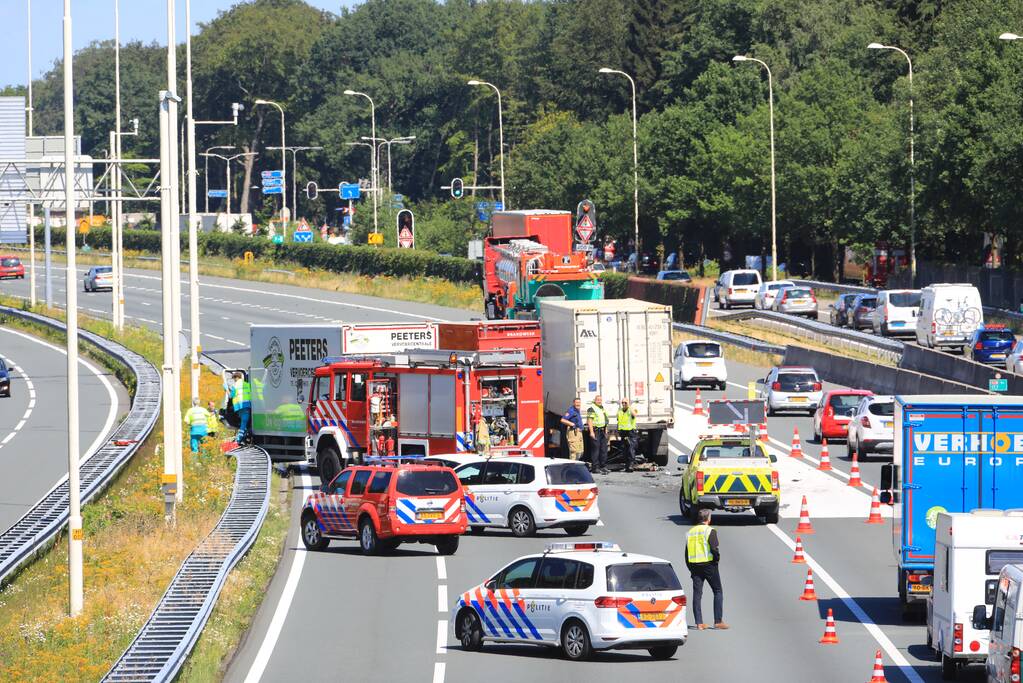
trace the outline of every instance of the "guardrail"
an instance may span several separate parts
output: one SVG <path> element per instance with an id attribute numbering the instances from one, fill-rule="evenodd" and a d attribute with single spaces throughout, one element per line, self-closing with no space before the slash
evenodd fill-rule
<path id="1" fill-rule="evenodd" d="M 135 373 L 136 389 L 129 413 L 105 443 L 83 461 L 80 467 L 81 502 L 87 503 L 105 488 L 137 451 L 141 443 L 152 431 L 160 414 L 161 380 L 158 370 L 143 357 L 117 343 L 81 329 L 78 337 L 121 363 Z M 69 499 L 68 479 L 66 475 L 13 525 L 0 535 L 0 585 L 6 582 L 14 573 L 48 545 L 67 524 Z M 63 323 L 44 316 L 0 305 L 0 314 L 14 317 L 61 331 L 66 329 Z"/>
<path id="2" fill-rule="evenodd" d="M 754 338 L 713 329 L 698 325 L 681 323 L 673 323 L 673 329 L 681 332 L 685 332 L 721 342 L 760 352 L 781 355 L 785 353 L 786 347 L 765 342 Z"/>
<path id="3" fill-rule="evenodd" d="M 877 292 L 877 289 L 868 287 L 842 284 L 819 281 L 800 279 L 791 279 L 795 284 L 809 287 L 813 289 L 817 289 L 835 292 L 841 294 L 863 293 L 868 294 L 873 294 Z"/>
<path id="4" fill-rule="evenodd" d="M 230 571 L 253 544 L 269 508 L 271 476 L 269 455 L 262 448 L 251 446 L 230 451 L 238 459 L 232 496 L 218 524 L 183 563 L 170 585 L 139 634 L 102 680 L 113 682 L 130 682 L 173 681 L 203 631 Z"/>

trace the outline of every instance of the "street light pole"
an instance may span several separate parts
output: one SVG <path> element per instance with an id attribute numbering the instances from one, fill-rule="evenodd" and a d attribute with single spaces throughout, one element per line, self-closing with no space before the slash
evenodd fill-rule
<path id="1" fill-rule="evenodd" d="M 229 157 L 218 154 L 207 152 L 202 154 L 205 158 L 214 157 L 226 161 L 225 183 L 227 224 L 229 229 L 231 224 L 231 201 L 230 162 L 236 159 L 251 156 L 257 156 L 258 152 L 245 152 L 233 155 Z M 218 147 L 212 147 L 209 149 L 226 148 L 233 148 L 233 146 L 222 146 Z"/>
<path id="2" fill-rule="evenodd" d="M 200 155 L 204 157 L 204 175 L 205 203 L 204 213 L 209 213 L 209 209 L 208 164 L 208 159 L 211 155 L 210 152 L 215 149 L 235 149 L 236 147 L 232 145 L 218 145 L 206 149 L 204 153 Z"/>
<path id="3" fill-rule="evenodd" d="M 282 106 L 276 102 L 258 98 L 255 102 L 256 105 L 271 105 L 275 107 L 279 110 L 281 118 L 281 137 L 282 159 L 282 208 L 281 212 L 282 230 L 286 230 L 286 226 L 288 219 L 286 184 L 287 177 L 286 164 L 285 114 Z"/>
<path id="4" fill-rule="evenodd" d="M 473 79 L 468 81 L 468 85 L 473 86 L 486 86 L 492 88 L 497 95 L 498 105 L 499 131 L 499 145 L 500 149 L 499 164 L 501 179 L 500 185 L 501 201 L 503 210 L 509 210 L 505 197 L 505 179 L 504 158 L 505 154 L 503 138 L 503 110 L 501 92 L 496 86 L 488 82 Z"/>
<path id="5" fill-rule="evenodd" d="M 27 118 L 27 133 L 28 137 L 33 137 L 33 87 L 32 56 L 32 41 L 31 0 L 27 0 L 27 104 L 26 108 Z M 36 298 L 35 240 L 34 235 L 34 211 L 35 207 L 34 203 L 29 203 L 28 232 L 30 250 L 29 269 L 30 299 L 30 306 L 34 307 L 37 303 Z"/>
<path id="6" fill-rule="evenodd" d="M 409 136 L 402 136 L 390 139 L 378 138 L 373 138 L 362 136 L 361 140 L 369 140 L 377 144 L 375 153 L 379 156 L 381 148 L 386 145 L 387 151 L 387 195 L 390 196 L 392 192 L 391 153 L 391 144 L 409 144 L 417 139 L 415 135 Z M 376 165 L 379 167 L 379 157 Z"/>
<path id="7" fill-rule="evenodd" d="M 373 180 L 373 211 L 374 233 L 378 233 L 378 191 L 379 193 L 375 148 L 372 149 L 371 156 L 371 173 Z M 375 104 L 372 98 L 368 94 L 350 89 L 346 89 L 343 94 L 351 96 L 360 96 L 365 98 L 369 101 L 371 110 L 371 137 L 376 140 L 375 113 Z"/>
<path id="8" fill-rule="evenodd" d="M 736 55 L 732 60 L 736 62 L 750 61 L 758 63 L 766 70 L 768 76 L 769 92 L 770 143 L 771 184 L 771 234 L 772 256 L 772 279 L 777 281 L 777 241 L 776 218 L 776 182 L 775 159 L 774 117 L 773 104 L 773 77 L 770 69 L 764 61 L 744 55 Z"/>
<path id="9" fill-rule="evenodd" d="M 296 218 L 298 214 L 297 185 L 297 152 L 304 151 L 322 150 L 323 146 L 297 146 L 285 148 L 292 153 L 293 163 L 293 198 L 292 209 Z M 267 147 L 267 149 L 279 149 L 275 146 L 273 147 Z"/>
<path id="10" fill-rule="evenodd" d="M 889 46 L 874 42 L 867 45 L 868 49 L 879 50 L 891 50 L 899 53 L 906 59 L 908 66 L 909 100 L 909 135 L 910 157 L 910 264 L 912 282 L 915 284 L 917 269 L 915 220 L 915 161 L 914 138 L 914 114 L 913 91 L 913 68 L 911 59 L 907 52 L 895 46 Z"/>
<path id="11" fill-rule="evenodd" d="M 619 70 L 607 68 L 601 68 L 598 73 L 611 74 L 618 74 L 624 76 L 629 80 L 632 91 L 632 117 L 633 139 L 634 183 L 634 237 L 637 271 L 640 263 L 639 209 L 638 198 L 638 144 L 637 121 L 637 104 L 636 85 L 634 79 L 626 72 Z"/>

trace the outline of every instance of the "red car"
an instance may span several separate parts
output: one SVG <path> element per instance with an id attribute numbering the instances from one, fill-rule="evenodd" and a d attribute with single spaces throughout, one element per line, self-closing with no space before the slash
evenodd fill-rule
<path id="1" fill-rule="evenodd" d="M 392 551 L 404 542 L 434 544 L 441 555 L 453 555 L 458 548 L 460 535 L 465 533 L 468 523 L 462 485 L 451 468 L 432 465 L 403 465 L 395 466 L 355 466 L 344 469 L 328 484 L 306 500 L 301 518 L 301 533 L 304 544 L 309 550 L 323 550 L 332 539 L 358 539 L 363 554 L 373 555 L 383 551 Z"/>
<path id="2" fill-rule="evenodd" d="M 813 417 L 814 439 L 819 443 L 823 437 L 830 440 L 837 439 L 846 439 L 848 434 L 848 426 L 852 416 L 863 397 L 873 395 L 871 391 L 863 390 L 842 389 L 828 391 L 823 397 Z"/>
<path id="3" fill-rule="evenodd" d="M 24 266 L 18 257 L 10 255 L 2 255 L 0 258 L 0 279 L 12 278 L 17 279 L 24 279 L 25 275 L 25 271 Z"/>

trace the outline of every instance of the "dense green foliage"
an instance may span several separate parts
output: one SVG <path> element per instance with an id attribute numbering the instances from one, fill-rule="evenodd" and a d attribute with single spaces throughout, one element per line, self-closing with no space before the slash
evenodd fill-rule
<path id="1" fill-rule="evenodd" d="M 1023 3 L 996 0 L 944 3 L 928 0 L 452 0 L 369 0 L 336 16 L 320 12 L 297 0 L 256 0 L 238 5 L 203 27 L 194 42 L 196 114 L 200 118 L 228 118 L 230 101 L 245 102 L 241 126 L 199 128 L 199 148 L 224 143 L 259 152 L 253 166 L 238 165 L 238 187 L 252 187 L 253 171 L 279 167 L 279 152 L 264 149 L 279 142 L 277 110 L 252 104 L 259 97 L 281 101 L 287 111 L 288 143 L 325 147 L 300 156 L 299 185 L 314 179 L 322 188 L 368 176 L 369 148 L 347 145 L 371 133 L 368 102 L 342 93 L 348 87 L 374 97 L 378 137 L 416 135 L 414 144 L 393 146 L 393 187 L 417 207 L 420 247 L 461 256 L 467 238 L 486 227 L 474 218 L 472 191 L 456 202 L 438 188 L 456 175 L 486 186 L 498 182 L 497 102 L 490 88 L 466 86 L 469 77 L 489 81 L 502 89 L 509 207 L 571 209 L 584 196 L 597 202 L 601 234 L 625 240 L 632 234 L 631 92 L 625 77 L 596 73 L 602 65 L 635 74 L 638 86 L 641 232 L 645 246 L 684 250 L 690 264 L 701 254 L 718 259 L 727 248 L 736 257 L 769 249 L 770 210 L 767 78 L 756 62 L 731 63 L 733 54 L 752 54 L 770 65 L 774 78 L 779 246 L 783 260 L 811 263 L 820 276 L 832 273 L 843 245 L 864 249 L 880 241 L 905 245 L 909 221 L 909 84 L 905 59 L 896 52 L 866 49 L 874 41 L 902 47 L 913 57 L 916 124 L 916 221 L 922 258 L 979 261 L 985 231 L 1005 234 L 1008 257 L 1015 258 L 1023 231 L 1023 208 L 1016 196 L 1023 179 L 1023 45 L 997 40 L 1002 31 L 1023 31 Z M 103 149 L 111 123 L 111 52 L 107 44 L 88 47 L 76 57 L 77 114 L 88 152 Z M 158 48 L 133 45 L 124 52 L 125 116 L 143 118 L 143 135 L 127 147 L 139 155 L 155 155 L 156 108 L 162 58 Z M 59 64 L 38 84 L 37 127 L 54 132 L 60 124 Z M 300 202 L 300 213 L 334 223 L 335 194 Z M 365 200 L 358 209 L 356 237 L 364 236 L 371 212 Z M 387 201 L 382 221 L 393 244 L 393 212 Z M 214 161 L 210 174 L 222 174 L 222 162 Z"/>

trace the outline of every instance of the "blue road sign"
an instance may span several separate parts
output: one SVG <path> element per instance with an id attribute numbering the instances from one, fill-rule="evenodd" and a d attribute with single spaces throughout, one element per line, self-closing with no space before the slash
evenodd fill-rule
<path id="1" fill-rule="evenodd" d="M 227 190 L 219 190 L 215 189 L 213 190 L 208 190 L 206 195 L 210 198 L 227 198 Z"/>
<path id="2" fill-rule="evenodd" d="M 503 211 L 504 209 L 503 203 L 499 201 L 495 201 L 494 203 L 493 201 L 493 210 L 496 211 Z"/>
<path id="3" fill-rule="evenodd" d="M 313 242 L 313 232 L 309 231 L 297 231 L 293 233 L 293 241 L 296 243 L 309 243 Z"/>
<path id="4" fill-rule="evenodd" d="M 264 179 L 270 178 L 279 179 L 283 179 L 284 175 L 282 170 L 270 170 L 268 171 L 262 171 L 260 176 Z"/>
<path id="5" fill-rule="evenodd" d="M 404 195 L 396 193 L 394 195 L 393 193 L 392 201 L 396 203 L 401 203 L 404 199 Z"/>
<path id="6" fill-rule="evenodd" d="M 271 187 L 283 187 L 283 180 L 274 178 L 262 178 L 262 185 L 264 188 Z"/>
<path id="7" fill-rule="evenodd" d="M 356 200 L 360 198 L 360 186 L 356 183 L 340 183 L 339 188 L 340 198 L 344 200 Z"/>
<path id="8" fill-rule="evenodd" d="M 284 187 L 262 187 L 262 194 L 267 195 L 284 194 Z"/>
<path id="9" fill-rule="evenodd" d="M 347 214 L 342 215 L 343 226 L 348 228 L 351 224 L 352 219 L 351 215 Z"/>

